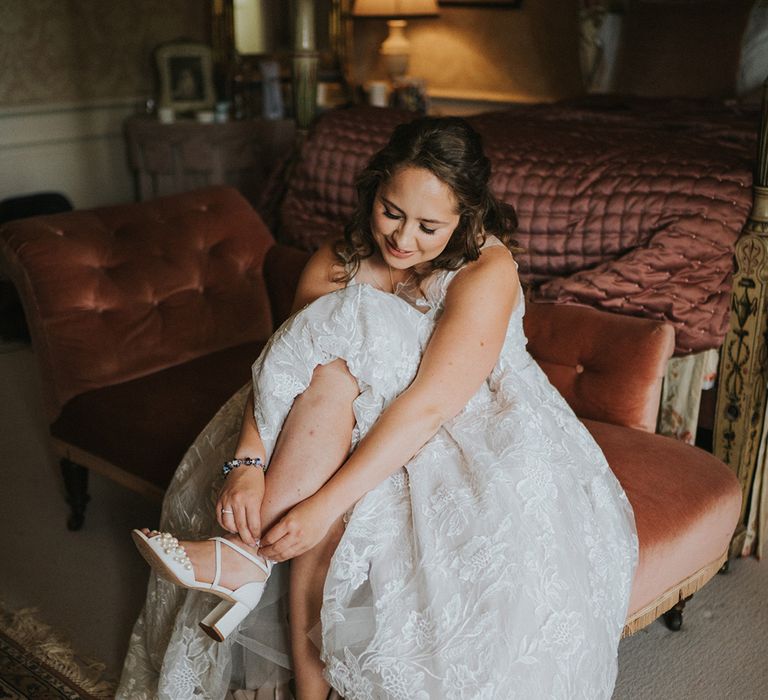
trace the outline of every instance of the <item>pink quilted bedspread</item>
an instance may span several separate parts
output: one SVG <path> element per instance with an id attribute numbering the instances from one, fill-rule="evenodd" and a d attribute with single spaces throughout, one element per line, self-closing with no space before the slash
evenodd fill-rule
<path id="1" fill-rule="evenodd" d="M 534 297 L 562 303 L 582 303 L 620 313 L 666 319 L 676 327 L 677 355 L 720 346 L 727 328 L 734 245 L 747 218 L 751 202 L 751 167 L 754 138 L 745 121 L 721 111 L 702 115 L 668 109 L 596 110 L 564 104 L 486 113 L 469 119 L 482 135 L 494 168 L 492 183 L 495 194 L 515 207 L 519 220 L 517 239 L 526 252 L 518 256 L 522 279 L 535 288 Z M 394 126 L 413 115 L 388 109 L 358 108 L 331 112 L 316 124 L 292 173 L 280 210 L 280 241 L 314 250 L 326 236 L 339 234 L 351 212 L 355 196 L 354 178 L 371 155 L 385 143 Z"/>

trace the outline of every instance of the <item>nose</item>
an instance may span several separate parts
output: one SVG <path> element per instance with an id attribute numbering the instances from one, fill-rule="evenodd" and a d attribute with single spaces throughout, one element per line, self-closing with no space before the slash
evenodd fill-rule
<path id="1" fill-rule="evenodd" d="M 410 251 L 414 238 L 416 229 L 418 226 L 418 222 L 401 222 L 392 235 L 392 239 L 397 248 L 404 251 Z"/>

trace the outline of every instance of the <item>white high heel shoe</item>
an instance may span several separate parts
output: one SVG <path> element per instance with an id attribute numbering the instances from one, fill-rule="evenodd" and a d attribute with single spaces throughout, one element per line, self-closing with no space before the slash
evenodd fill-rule
<path id="1" fill-rule="evenodd" d="M 149 537 L 139 530 L 134 529 L 132 536 L 141 554 L 157 574 L 174 584 L 190 589 L 212 593 L 223 600 L 199 623 L 202 629 L 216 641 L 222 641 L 237 628 L 243 620 L 256 606 L 261 598 L 273 565 L 272 561 L 260 559 L 228 540 L 220 537 L 209 538 L 215 543 L 215 576 L 211 583 L 198 581 L 195 577 L 191 563 L 184 549 L 175 537 L 168 533 L 152 531 Z M 227 546 L 258 566 L 267 575 L 264 581 L 246 583 L 235 590 L 219 585 L 221 574 L 221 544 Z"/>

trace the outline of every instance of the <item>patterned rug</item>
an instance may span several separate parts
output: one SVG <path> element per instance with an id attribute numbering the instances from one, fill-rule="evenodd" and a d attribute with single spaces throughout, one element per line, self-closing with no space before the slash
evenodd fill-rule
<path id="1" fill-rule="evenodd" d="M 36 619 L 34 610 L 26 609 L 13 613 L 7 611 L 0 606 L 0 700 L 92 700 L 114 697 L 114 684 L 100 679 L 104 669 L 103 664 L 77 657 L 69 645 L 47 625 Z"/>

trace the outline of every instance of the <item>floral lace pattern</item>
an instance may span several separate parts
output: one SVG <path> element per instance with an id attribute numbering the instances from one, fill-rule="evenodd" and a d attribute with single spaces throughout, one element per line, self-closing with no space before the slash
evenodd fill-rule
<path id="1" fill-rule="evenodd" d="M 523 298 L 512 315 L 498 365 L 461 413 L 444 425 L 408 464 L 356 503 L 328 571 L 321 617 L 322 654 L 329 682 L 347 700 L 546 698 L 611 698 L 617 670 L 616 655 L 637 557 L 637 543 L 631 506 L 594 440 L 528 354 L 522 324 Z M 253 368 L 256 419 L 269 456 L 294 398 L 308 386 L 315 366 L 343 357 L 362 390 L 353 407 L 356 419 L 353 444 L 366 434 L 382 411 L 413 379 L 455 272 L 435 273 L 417 300 L 388 294 L 361 283 L 322 297 L 294 316 L 274 335 Z M 289 671 L 284 599 L 287 577 L 278 565 L 262 601 L 234 638 L 218 645 L 197 631 L 196 624 L 216 602 L 212 597 L 176 589 L 157 579 L 150 582 L 147 602 L 134 630 L 118 698 L 223 698 L 229 687 L 256 687 L 285 680 Z M 187 536 L 207 536 L 212 525 L 218 465 L 231 455 L 246 394 L 242 390 L 223 407 L 187 453 L 166 495 L 161 528 Z"/>

